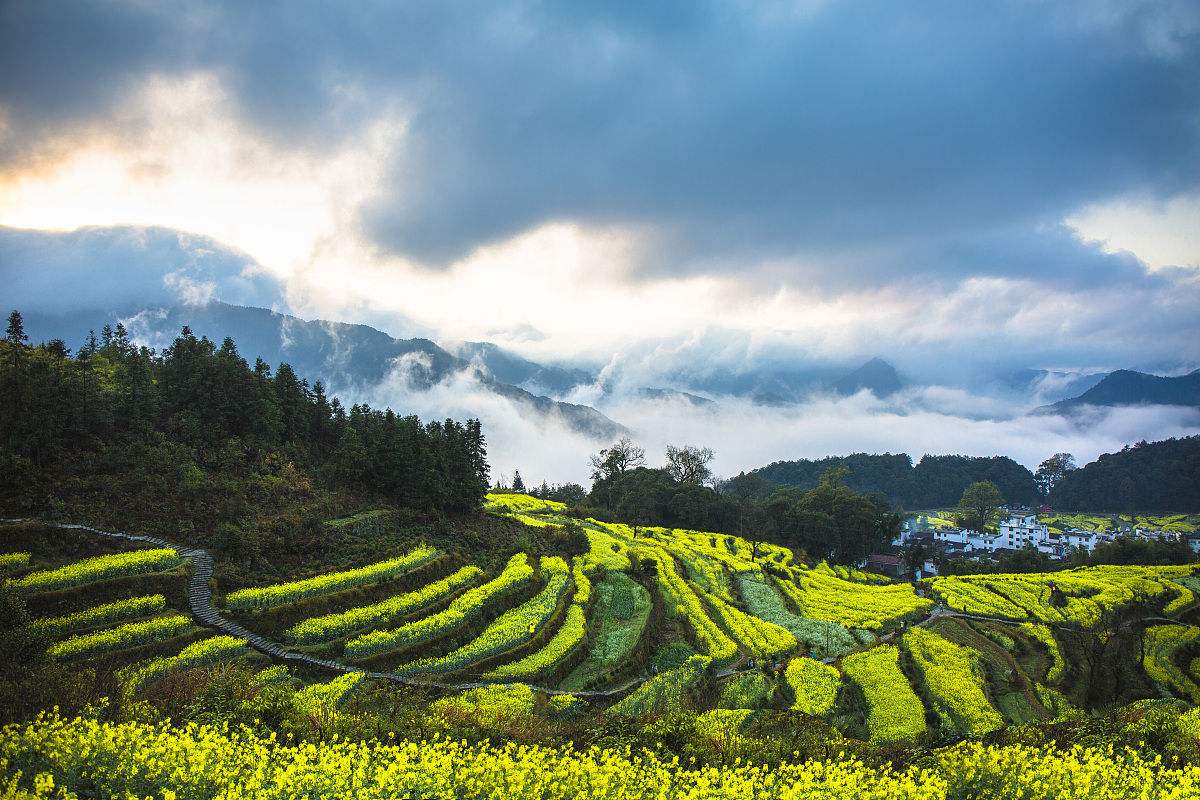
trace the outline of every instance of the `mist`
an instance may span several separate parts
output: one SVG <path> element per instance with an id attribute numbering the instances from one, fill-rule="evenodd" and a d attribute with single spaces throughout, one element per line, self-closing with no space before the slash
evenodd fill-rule
<path id="1" fill-rule="evenodd" d="M 661 465 L 667 443 L 710 446 L 716 453 L 712 468 L 717 477 L 728 477 L 777 461 L 854 453 L 908 453 L 916 462 L 923 454 L 1006 455 L 1032 469 L 1054 452 L 1071 452 L 1081 465 L 1133 442 L 1191 435 L 1200 427 L 1200 410 L 1170 406 L 1146 406 L 1096 409 L 1076 419 L 1032 413 L 1029 405 L 942 387 L 924 387 L 882 401 L 865 391 L 851 397 L 815 396 L 802 403 L 769 407 L 738 398 L 722 397 L 712 406 L 697 406 L 684 399 L 646 399 L 631 392 L 611 395 L 596 405 L 603 413 L 631 430 L 651 466 Z M 432 386 L 422 386 L 412 377 L 420 359 L 408 356 L 398 360 L 384 380 L 373 386 L 342 389 L 343 403 L 364 402 L 429 419 L 478 417 L 483 422 L 493 479 L 509 480 L 518 469 L 526 485 L 571 482 L 590 485 L 589 455 L 609 444 L 580 434 L 559 418 L 539 414 L 487 389 L 470 370 L 461 371 Z"/>

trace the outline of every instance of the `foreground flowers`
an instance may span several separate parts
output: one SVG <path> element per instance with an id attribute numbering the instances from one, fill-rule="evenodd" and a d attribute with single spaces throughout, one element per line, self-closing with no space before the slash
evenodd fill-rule
<path id="1" fill-rule="evenodd" d="M 101 797 L 276 798 L 489 797 L 522 800 L 529 798 L 808 798 L 870 800 L 886 798 L 1062 798 L 1138 798 L 1158 800 L 1200 797 L 1200 768 L 1172 769 L 1129 752 L 1079 748 L 1064 751 L 966 744 L 938 752 L 932 767 L 902 771 L 870 768 L 855 760 L 790 764 L 777 767 L 693 768 L 627 749 L 582 751 L 511 744 L 502 747 L 474 746 L 438 738 L 428 742 L 289 744 L 243 729 L 110 723 L 45 716 L 26 726 L 10 726 L 0 731 L 0 788 L 20 787 L 39 796 L 76 797 L 78 792 Z"/>

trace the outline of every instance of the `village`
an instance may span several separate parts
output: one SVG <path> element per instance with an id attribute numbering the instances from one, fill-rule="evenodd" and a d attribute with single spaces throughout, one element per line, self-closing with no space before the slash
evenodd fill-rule
<path id="1" fill-rule="evenodd" d="M 1000 516 L 994 530 L 977 530 L 946 522 L 946 518 L 935 514 L 914 513 L 908 516 L 902 522 L 898 536 L 891 542 L 894 553 L 873 553 L 863 564 L 866 569 L 895 577 L 907 577 L 910 572 L 917 578 L 939 574 L 937 561 L 956 558 L 997 558 L 1004 552 L 1031 548 L 1053 560 L 1062 561 L 1078 551 L 1090 554 L 1098 547 L 1122 537 L 1150 541 L 1185 541 L 1192 552 L 1200 554 L 1200 532 L 1182 532 L 1142 526 L 1119 520 L 1103 531 L 1072 527 L 1061 528 L 1049 525 L 1040 518 L 1043 513 L 1029 508 L 1005 506 L 1000 509 Z M 906 565 L 902 552 L 923 544 L 924 557 L 919 567 Z"/>

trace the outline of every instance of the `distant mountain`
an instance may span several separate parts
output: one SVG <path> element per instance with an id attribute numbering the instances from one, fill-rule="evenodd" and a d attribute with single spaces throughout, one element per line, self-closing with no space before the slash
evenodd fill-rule
<path id="1" fill-rule="evenodd" d="M 1106 372 L 1096 372 L 1038 369 L 1023 369 L 1001 376 L 997 382 L 1003 389 L 1038 398 L 1044 401 L 1054 402 L 1075 397 L 1090 389 L 1110 374 Z"/>
<path id="2" fill-rule="evenodd" d="M 686 392 L 667 388 L 645 387 L 636 391 L 639 397 L 651 400 L 683 400 L 694 406 L 701 407 L 713 407 L 717 405 L 715 401 L 709 398 Z"/>
<path id="3" fill-rule="evenodd" d="M 1039 408 L 1038 412 L 1070 415 L 1087 406 L 1172 405 L 1200 408 L 1200 369 L 1179 377 L 1162 377 L 1130 370 L 1118 370 L 1108 375 L 1102 380 L 1079 396 Z"/>
<path id="4" fill-rule="evenodd" d="M 529 390 L 554 396 L 564 395 L 576 387 L 594 382 L 595 376 L 585 370 L 541 364 L 512 353 L 491 342 L 465 342 L 456 349 L 457 355 L 462 359 L 482 364 L 497 380 Z"/>
<path id="5" fill-rule="evenodd" d="M 370 326 L 320 320 L 306 320 L 260 308 L 237 306 L 214 301 L 201 305 L 176 305 L 163 308 L 112 312 L 105 310 L 80 311 L 58 317 L 36 312 L 26 316 L 26 328 L 34 340 L 61 338 L 76 347 L 89 329 L 96 330 L 120 317 L 133 337 L 159 348 L 168 346 L 185 324 L 198 336 L 206 336 L 219 342 L 226 336 L 235 340 L 241 354 L 252 363 L 257 356 L 273 366 L 287 361 L 302 378 L 323 380 L 332 392 L 370 387 L 382 381 L 403 358 L 409 384 L 419 391 L 464 370 L 472 370 L 482 386 L 540 415 L 558 416 L 573 429 L 596 439 L 611 440 L 629 431 L 591 407 L 562 402 L 535 394 L 476 368 L 472 363 L 450 353 L 426 338 L 397 339 Z"/>
<path id="6" fill-rule="evenodd" d="M 883 359 L 875 357 L 840 379 L 832 383 L 831 388 L 837 393 L 843 396 L 849 396 L 865 389 L 882 398 L 888 397 L 903 388 L 903 383 L 895 368 Z"/>

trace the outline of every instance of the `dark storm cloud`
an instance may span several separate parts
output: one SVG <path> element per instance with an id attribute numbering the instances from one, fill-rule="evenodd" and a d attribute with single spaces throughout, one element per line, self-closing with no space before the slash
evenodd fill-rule
<path id="1" fill-rule="evenodd" d="M 321 149 L 391 109 L 401 109 L 410 131 L 401 153 L 384 169 L 390 189 L 363 211 L 364 226 L 378 247 L 436 265 L 550 219 L 639 224 L 657 236 L 641 267 L 645 271 L 722 270 L 760 258 L 824 258 L 878 246 L 912 257 L 855 262 L 838 277 L 876 281 L 885 265 L 899 273 L 967 274 L 996 236 L 1019 240 L 1083 204 L 1133 190 L 1166 196 L 1200 185 L 1200 14 L 1191 3 L 1097 4 L 967 3 L 896 4 L 841 2 L 803 6 L 684 2 L 540 4 L 270 4 L 191 5 L 7 3 L 0 14 L 0 95 L 13 133 L 0 152 L 15 159 L 48 133 L 106 119 L 145 75 L 203 69 L 217 73 L 245 120 L 282 145 Z M 1061 265 L 1089 255 L 1066 253 L 1059 265 L 1029 268 L 1083 277 Z"/>

